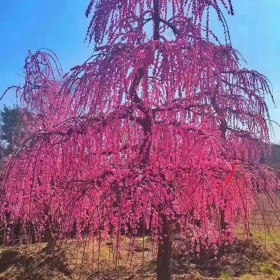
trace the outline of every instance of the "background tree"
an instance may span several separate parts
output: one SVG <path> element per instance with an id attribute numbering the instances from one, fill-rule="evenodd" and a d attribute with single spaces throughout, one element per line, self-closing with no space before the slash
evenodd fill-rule
<path id="1" fill-rule="evenodd" d="M 55 237 L 63 240 L 74 228 L 78 239 L 86 233 L 92 240 L 113 235 L 117 241 L 117 252 L 121 243 L 121 234 L 136 234 L 140 227 L 149 230 L 158 242 L 157 279 L 171 279 L 172 233 L 176 225 L 182 239 L 191 239 L 192 249 L 201 255 L 206 248 L 213 248 L 217 255 L 220 246 L 235 241 L 234 228 L 241 219 L 247 230 L 254 201 L 252 197 L 261 188 L 268 192 L 276 188 L 275 176 L 259 160 L 269 152 L 268 112 L 264 97 L 271 94 L 267 79 L 257 72 L 242 68 L 242 57 L 232 47 L 222 9 L 233 15 L 232 1 L 181 0 L 156 0 L 138 1 L 102 0 L 90 2 L 87 12 L 88 17 L 93 10 L 93 15 L 88 31 L 88 41 L 94 41 L 95 53 L 85 64 L 75 67 L 63 79 L 55 56 L 49 53 L 38 52 L 28 57 L 25 64 L 26 75 L 25 84 L 21 91 L 22 101 L 21 108 L 33 113 L 26 117 L 28 128 L 32 135 L 24 140 L 20 148 L 7 163 L 3 174 L 1 215 L 8 225 L 20 217 L 26 227 L 31 221 L 36 227 L 36 237 L 39 242 L 45 234 L 49 236 L 49 243 L 53 249 Z M 225 46 L 221 43 L 210 27 L 210 18 L 215 13 L 224 29 Z"/>
<path id="2" fill-rule="evenodd" d="M 23 136 L 23 132 L 22 128 L 23 122 L 22 117 L 20 111 L 18 107 L 9 108 L 9 107 L 4 106 L 3 110 L 0 113 L 0 120 L 1 126 L 0 124 L 1 152 L 1 158 L 6 156 L 10 154 L 15 151 L 15 150 L 20 144 L 20 140 L 21 140 Z"/>

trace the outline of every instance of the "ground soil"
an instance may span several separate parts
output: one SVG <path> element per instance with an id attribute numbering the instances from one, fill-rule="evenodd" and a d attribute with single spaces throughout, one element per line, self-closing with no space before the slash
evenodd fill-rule
<path id="1" fill-rule="evenodd" d="M 155 279 L 155 264 L 156 247 L 152 240 L 146 239 L 123 240 L 121 249 L 117 255 L 115 240 L 107 241 L 101 244 L 91 242 L 71 240 L 58 245 L 51 253 L 43 249 L 46 244 L 40 244 L 0 249 L 0 280 L 16 280 L 23 279 L 28 280 L 63 279 L 67 280 L 74 279 L 81 279 L 85 280 L 98 279 L 109 280 L 128 279 Z M 193 254 L 186 254 L 187 246 L 182 240 L 174 240 L 173 269 L 174 279 L 224 279 L 242 279 L 246 280 L 255 279 L 280 279 L 280 248 L 277 244 L 278 240 L 264 242 L 264 236 L 255 234 L 255 238 L 245 239 L 238 239 L 234 245 L 223 248 L 217 256 L 210 252 L 206 252 L 203 258 Z"/>

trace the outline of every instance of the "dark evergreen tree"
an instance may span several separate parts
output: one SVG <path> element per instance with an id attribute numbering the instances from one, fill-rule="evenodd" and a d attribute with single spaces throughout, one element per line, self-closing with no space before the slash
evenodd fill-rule
<path id="1" fill-rule="evenodd" d="M 21 114 L 19 108 L 15 106 L 11 108 L 6 106 L 5 105 L 3 109 L 0 113 L 0 141 L 1 159 L 6 156 L 10 154 L 16 150 L 20 143 L 20 139 L 22 138 L 23 134 L 23 123 Z"/>

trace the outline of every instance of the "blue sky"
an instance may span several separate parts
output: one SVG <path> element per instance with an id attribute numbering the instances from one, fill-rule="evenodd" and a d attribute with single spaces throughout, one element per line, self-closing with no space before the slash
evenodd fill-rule
<path id="1" fill-rule="evenodd" d="M 57 54 L 65 71 L 67 71 L 72 67 L 85 61 L 91 55 L 93 47 L 84 42 L 86 29 L 89 22 L 84 15 L 89 0 L 41 0 L 7 1 L 1 0 L 0 6 L 0 93 L 4 92 L 7 87 L 14 84 L 18 84 L 22 81 L 24 60 L 28 50 L 35 51 L 41 48 L 49 48 Z M 279 30 L 280 24 L 280 0 L 248 0 L 244 1 L 233 0 L 235 11 L 235 17 L 226 16 L 231 34 L 233 46 L 242 53 L 248 63 L 247 67 L 258 71 L 266 75 L 272 83 L 276 104 L 276 108 L 268 101 L 270 111 L 272 119 L 280 123 L 280 34 Z M 8 95 L 0 102 L 10 105 L 15 103 L 15 96 Z M 276 137 L 273 141 L 280 144 L 280 128 L 275 126 Z"/>

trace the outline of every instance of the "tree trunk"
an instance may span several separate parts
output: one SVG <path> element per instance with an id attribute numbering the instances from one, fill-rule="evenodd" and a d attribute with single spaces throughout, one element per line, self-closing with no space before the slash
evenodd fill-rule
<path id="1" fill-rule="evenodd" d="M 47 240 L 47 244 L 44 251 L 46 251 L 46 253 L 50 253 L 50 254 L 54 252 L 56 245 L 56 240 L 53 234 L 53 233 L 50 222 L 48 220 L 47 224 L 46 233 Z"/>
<path id="2" fill-rule="evenodd" d="M 171 280 L 172 278 L 171 267 L 172 247 L 172 243 L 170 225 L 168 220 L 166 216 L 162 214 L 162 220 L 163 224 L 162 229 L 162 238 L 160 242 L 159 243 L 157 257 L 157 280 Z"/>

